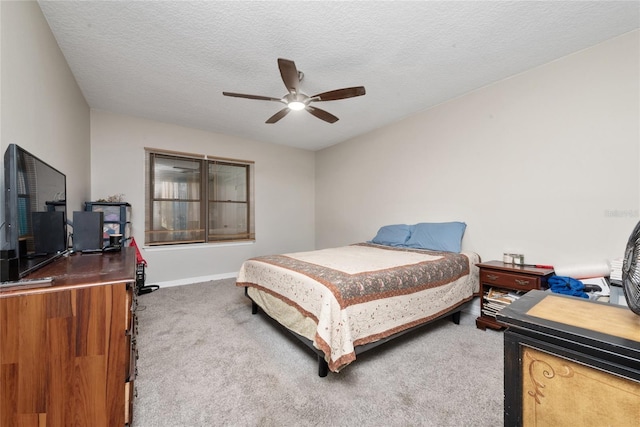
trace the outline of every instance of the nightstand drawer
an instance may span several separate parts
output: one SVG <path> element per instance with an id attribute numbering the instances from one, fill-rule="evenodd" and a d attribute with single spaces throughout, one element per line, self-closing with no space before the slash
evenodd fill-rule
<path id="1" fill-rule="evenodd" d="M 488 284 L 506 287 L 510 289 L 523 290 L 525 291 L 539 288 L 540 280 L 538 277 L 503 272 L 499 271 L 482 269 L 480 273 L 480 279 L 483 284 Z"/>

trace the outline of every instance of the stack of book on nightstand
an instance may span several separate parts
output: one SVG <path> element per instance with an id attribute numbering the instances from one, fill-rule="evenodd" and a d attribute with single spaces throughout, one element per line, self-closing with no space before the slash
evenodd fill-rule
<path id="1" fill-rule="evenodd" d="M 496 313 L 522 296 L 525 292 L 509 291 L 502 289 L 489 288 L 485 293 L 483 305 L 482 314 L 487 316 L 496 317 Z"/>

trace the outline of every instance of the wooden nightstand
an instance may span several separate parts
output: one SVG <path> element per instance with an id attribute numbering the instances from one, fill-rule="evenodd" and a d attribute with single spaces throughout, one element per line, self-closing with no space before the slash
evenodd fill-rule
<path id="1" fill-rule="evenodd" d="M 534 289 L 543 289 L 547 288 L 547 279 L 554 273 L 553 269 L 522 266 L 511 264 L 507 264 L 500 261 L 491 261 L 477 264 L 479 268 L 480 286 L 481 297 L 480 308 L 481 315 L 476 320 L 477 327 L 484 330 L 488 327 L 494 329 L 501 329 L 505 328 L 495 320 L 495 311 L 508 304 L 507 300 Z M 505 293 L 509 295 L 504 297 L 504 303 L 487 300 L 491 291 L 495 293 Z M 499 298 L 501 295 L 495 295 Z"/>

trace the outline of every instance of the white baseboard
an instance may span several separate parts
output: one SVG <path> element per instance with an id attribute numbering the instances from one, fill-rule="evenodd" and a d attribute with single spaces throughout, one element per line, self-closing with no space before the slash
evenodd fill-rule
<path id="1" fill-rule="evenodd" d="M 177 280 L 160 282 L 150 283 L 145 283 L 145 286 L 156 285 L 161 288 L 166 287 L 170 287 L 188 285 L 192 284 L 225 279 L 237 277 L 237 271 L 232 273 L 225 273 L 221 274 L 204 276 L 196 277 L 191 277 Z"/>

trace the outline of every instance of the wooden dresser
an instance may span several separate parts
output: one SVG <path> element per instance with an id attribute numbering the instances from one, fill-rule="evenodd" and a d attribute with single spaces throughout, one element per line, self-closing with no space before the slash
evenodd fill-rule
<path id="1" fill-rule="evenodd" d="M 640 421 L 640 317 L 625 307 L 603 303 L 536 290 L 532 290 L 497 313 L 497 321 L 508 327 L 504 335 L 504 378 L 505 426 L 636 426 Z"/>
<path id="2" fill-rule="evenodd" d="M 122 251 L 102 254 L 76 254 L 63 257 L 30 275 L 25 279 L 54 278 L 50 285 L 0 290 L 0 427 L 24 426 L 52 427 L 63 426 L 79 426 L 106 427 L 130 425 L 132 421 L 136 351 L 136 302 L 135 279 L 136 258 L 134 249 L 124 247 Z"/>

